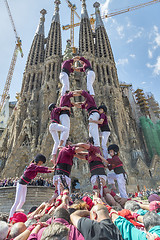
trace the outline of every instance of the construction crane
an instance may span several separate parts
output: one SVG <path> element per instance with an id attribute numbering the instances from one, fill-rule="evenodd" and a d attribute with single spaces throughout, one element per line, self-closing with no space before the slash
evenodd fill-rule
<path id="1" fill-rule="evenodd" d="M 16 44 L 13 55 L 10 66 L 7 77 L 4 88 L 1 98 L 0 105 L 0 112 L 2 111 L 5 101 L 8 95 L 11 82 L 15 66 L 18 54 L 18 50 L 21 54 L 21 57 L 23 57 L 22 47 L 20 46 L 22 46 L 22 42 L 21 41 L 19 36 L 18 38 L 18 36 L 13 19 L 11 13 L 7 0 L 5 0 L 5 3 L 8 11 L 9 17 L 11 21 L 12 26 L 15 34 L 16 40 Z"/>
<path id="2" fill-rule="evenodd" d="M 73 53 L 75 53 L 74 40 L 74 25 L 75 25 L 74 22 L 74 13 L 78 18 L 80 21 L 80 17 L 76 11 L 76 9 L 77 9 L 75 4 L 73 4 L 68 0 L 66 0 L 67 3 L 69 8 L 71 9 L 71 21 L 70 26 L 73 26 L 73 27 L 70 27 L 70 37 L 72 49 Z M 63 25 L 62 28 L 64 27 Z"/>
<path id="3" fill-rule="evenodd" d="M 118 15 L 132 11 L 142 8 L 146 6 L 147 6 L 160 2 L 160 0 L 154 0 L 144 3 L 134 6 L 128 7 L 125 9 L 120 10 L 110 13 L 106 14 L 101 16 L 102 18 L 103 19 Z M 76 27 L 80 25 L 80 22 L 78 23 L 73 24 L 73 23 L 69 25 L 69 24 L 65 26 L 63 26 L 63 30 L 68 30 L 72 28 L 72 30 L 75 26 Z M 96 14 L 91 14 L 90 22 L 92 27 L 92 31 L 93 30 L 95 29 L 94 24 L 95 26 L 95 21 L 96 21 L 94 17 L 92 17 Z M 72 38 L 71 41 L 72 43 Z"/>

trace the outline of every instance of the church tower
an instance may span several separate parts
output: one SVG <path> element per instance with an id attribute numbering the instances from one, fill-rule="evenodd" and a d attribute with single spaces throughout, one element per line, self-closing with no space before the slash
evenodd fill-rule
<path id="1" fill-rule="evenodd" d="M 38 118 L 39 124 L 39 138 L 38 143 L 40 147 L 42 143 L 42 140 L 44 140 L 44 133 L 46 133 L 46 139 L 48 135 L 48 128 L 49 116 L 48 105 L 51 103 L 56 103 L 59 95 L 59 75 L 61 70 L 62 54 L 62 48 L 61 29 L 59 11 L 60 0 L 56 0 L 54 1 L 55 7 L 54 12 L 50 28 L 47 39 L 46 44 L 44 63 L 44 73 L 42 82 L 41 93 L 40 105 L 41 107 L 41 113 L 39 119 Z M 51 139 L 50 140 L 53 142 Z"/>
<path id="2" fill-rule="evenodd" d="M 90 19 L 89 19 L 86 7 L 86 0 L 80 0 L 82 1 L 81 16 L 80 28 L 79 35 L 79 55 L 83 56 L 87 56 L 91 58 L 95 53 L 94 46 L 94 42 L 92 29 L 91 28 Z"/>

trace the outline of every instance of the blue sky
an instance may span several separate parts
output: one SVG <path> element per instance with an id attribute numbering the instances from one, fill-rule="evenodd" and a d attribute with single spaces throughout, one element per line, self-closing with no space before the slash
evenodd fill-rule
<path id="1" fill-rule="evenodd" d="M 159 21 L 160 3 L 157 3 L 132 12 L 126 13 L 103 20 L 110 40 L 117 68 L 119 79 L 122 82 L 132 83 L 134 89 L 141 88 L 146 92 L 152 92 L 154 95 L 156 100 L 160 103 L 160 26 Z M 45 33 L 47 37 L 54 9 L 54 0 L 8 0 L 17 31 L 23 42 L 23 46 L 24 58 L 21 58 L 19 53 L 10 89 L 11 100 L 15 99 L 16 92 L 20 92 L 25 64 L 37 26 L 39 22 L 40 10 L 44 8 L 47 10 L 45 25 Z M 0 94 L 2 94 L 8 71 L 15 46 L 15 37 L 4 1 L 0 0 L 0 30 L 1 34 L 0 43 Z M 120 9 L 146 2 L 145 0 L 100 0 L 101 8 L 101 13 L 110 13 Z M 70 23 L 70 10 L 67 5 L 65 0 L 61 0 L 60 13 L 61 25 L 66 25 Z M 93 4 L 96 0 L 86 0 L 89 15 L 94 13 Z M 63 46 L 63 50 L 65 49 L 66 41 L 70 37 L 70 32 L 62 30 Z M 78 13 L 80 16 L 81 4 L 80 0 L 71 0 L 72 3 L 76 4 Z M 78 35 L 79 28 L 77 27 L 75 31 L 75 46 L 78 46 Z M 75 16 L 75 22 L 79 20 Z"/>

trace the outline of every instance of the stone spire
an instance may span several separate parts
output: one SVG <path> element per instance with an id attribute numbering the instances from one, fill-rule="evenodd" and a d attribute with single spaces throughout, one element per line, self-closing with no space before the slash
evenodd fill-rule
<path id="1" fill-rule="evenodd" d="M 37 28 L 32 44 L 28 57 L 27 63 L 26 65 L 26 69 L 30 66 L 34 65 L 38 65 L 37 64 L 44 61 L 44 30 L 45 14 L 47 13 L 45 9 L 43 9 L 39 12 L 41 13 L 40 22 Z"/>
<path id="2" fill-rule="evenodd" d="M 81 0 L 82 2 L 82 6 L 81 15 L 81 19 L 85 18 L 89 18 L 88 15 L 86 7 L 86 2 L 85 1 L 87 0 Z"/>
<path id="3" fill-rule="evenodd" d="M 52 20 L 52 22 L 56 22 L 60 23 L 59 10 L 59 5 L 61 4 L 60 0 L 56 0 L 54 1 L 55 5 L 55 9 L 54 14 Z"/>
<path id="4" fill-rule="evenodd" d="M 96 42 L 95 40 L 96 56 L 99 57 L 103 57 L 107 58 L 112 61 L 114 61 L 113 55 L 111 47 L 107 33 L 104 27 L 104 25 L 100 15 L 100 11 L 99 8 L 100 4 L 97 2 L 95 2 L 93 6 L 94 6 L 95 10 L 96 18 Z"/>
<path id="5" fill-rule="evenodd" d="M 39 12 L 41 13 L 40 22 L 37 28 L 36 33 L 36 34 L 40 35 L 44 35 L 44 29 L 45 15 L 47 12 L 45 9 L 43 9 Z"/>
<path id="6" fill-rule="evenodd" d="M 46 49 L 45 58 L 47 58 L 54 55 L 62 55 L 62 49 L 61 36 L 60 19 L 59 14 L 59 10 L 60 0 L 56 0 L 54 1 L 55 5 L 55 8 L 49 33 L 48 35 Z"/>
<path id="7" fill-rule="evenodd" d="M 103 28 L 104 26 L 104 25 L 100 15 L 100 9 L 99 11 L 100 4 L 97 2 L 96 1 L 93 5 L 93 6 L 95 9 L 96 21 L 96 25 L 95 29 L 97 29 L 97 28 L 102 26 Z"/>
<path id="8" fill-rule="evenodd" d="M 89 19 L 86 7 L 86 0 L 81 0 L 82 2 L 81 19 L 80 27 L 79 38 L 79 51 L 80 55 L 85 55 L 86 53 L 94 55 L 94 46 L 93 33 L 91 28 L 90 19 Z"/>
<path id="9" fill-rule="evenodd" d="M 45 9 L 43 9 L 39 12 L 41 13 L 40 21 L 35 34 L 30 50 L 28 57 L 24 74 L 23 82 L 22 86 L 21 95 L 25 92 L 25 93 L 29 91 L 30 92 L 36 88 L 37 90 L 38 85 L 41 85 L 42 75 L 42 73 L 37 74 L 36 68 L 38 64 L 42 64 L 44 61 L 44 57 L 45 53 L 44 48 L 44 38 L 45 38 L 44 34 L 44 30 L 45 14 L 47 13 Z M 33 70 L 31 75 L 30 73 L 30 69 L 31 70 L 34 69 L 34 72 Z"/>

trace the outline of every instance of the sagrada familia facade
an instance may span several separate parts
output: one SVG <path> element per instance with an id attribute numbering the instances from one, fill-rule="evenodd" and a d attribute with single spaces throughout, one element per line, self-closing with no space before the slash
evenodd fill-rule
<path id="1" fill-rule="evenodd" d="M 46 10 L 42 10 L 39 24 L 37 29 L 31 46 L 23 76 L 23 81 L 19 100 L 5 130 L 1 137 L 2 143 L 0 155 L 1 163 L 1 177 L 11 177 L 20 176 L 25 168 L 37 153 L 42 153 L 49 159 L 53 145 L 53 141 L 48 129 L 50 115 L 49 117 L 48 105 L 52 102 L 56 103 L 59 99 L 60 89 L 59 76 L 63 59 L 62 52 L 62 40 L 59 10 L 60 4 L 60 0 L 55 0 L 55 8 L 49 32 L 47 37 L 45 37 L 44 30 L 44 26 Z M 135 190 L 137 185 L 144 186 L 148 186 L 160 182 L 160 178 L 158 178 L 158 173 L 160 169 L 159 157 L 155 156 L 151 161 L 148 156 L 143 136 L 136 122 L 129 100 L 123 96 L 119 83 L 113 53 L 107 33 L 100 15 L 99 2 L 94 3 L 95 13 L 96 19 L 95 32 L 92 31 L 88 14 L 85 0 L 82 0 L 81 17 L 79 36 L 79 46 L 77 55 L 83 56 L 90 61 L 96 75 L 96 79 L 94 85 L 96 103 L 99 105 L 103 102 L 108 107 L 108 115 L 109 125 L 111 129 L 111 143 L 119 144 L 120 150 L 120 155 L 129 178 L 129 183 L 128 187 L 130 191 Z M 83 110 L 73 108 L 71 123 L 70 137 L 74 143 L 80 142 L 84 142 L 88 136 L 88 130 L 87 113 Z M 89 174 L 88 163 L 74 158 L 74 165 L 72 169 L 72 179 L 78 179 L 82 189 L 86 189 L 89 185 Z M 75 72 L 70 77 L 71 90 L 80 89 L 86 89 L 86 82 L 84 73 Z M 77 101 L 82 99 L 77 97 Z"/>

